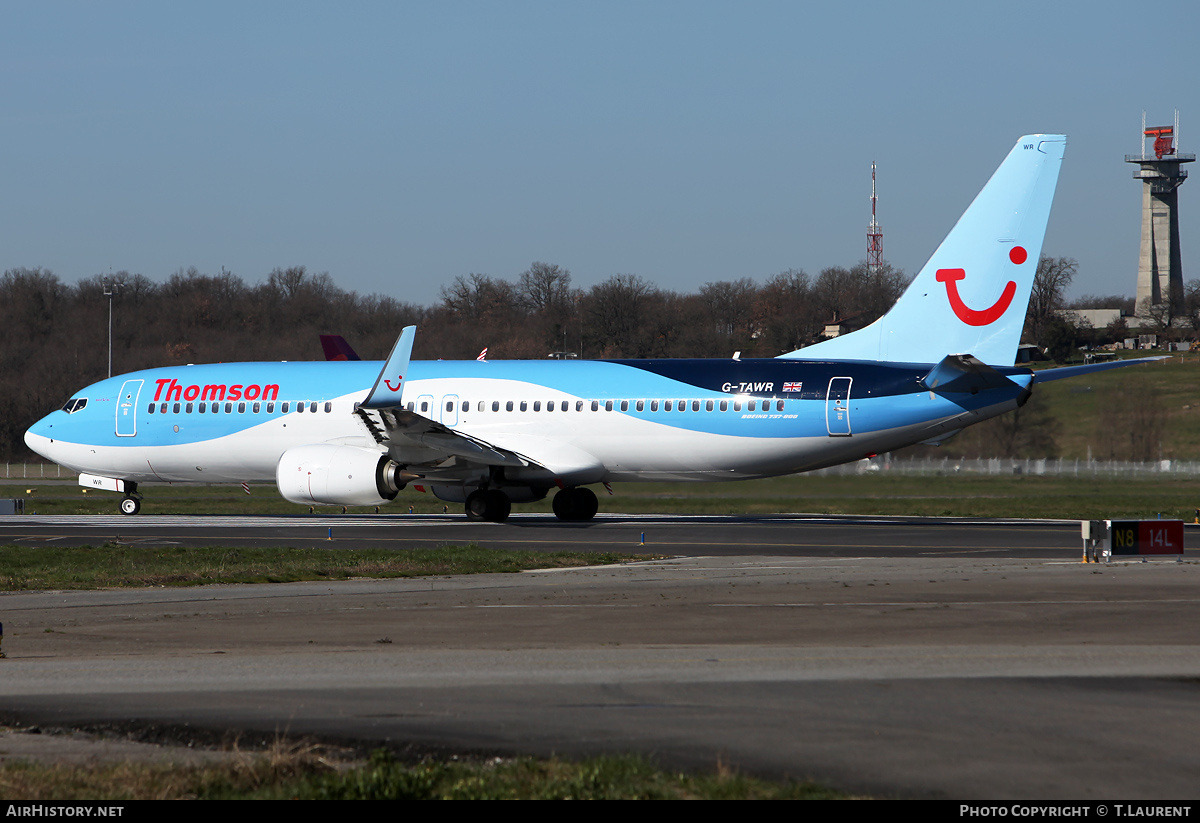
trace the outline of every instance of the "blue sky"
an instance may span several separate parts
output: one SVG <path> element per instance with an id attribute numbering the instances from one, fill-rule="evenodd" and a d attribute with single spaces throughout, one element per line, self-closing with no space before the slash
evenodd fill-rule
<path id="1" fill-rule="evenodd" d="M 44 265 L 68 281 L 121 268 L 162 280 L 183 266 L 218 273 L 222 266 L 255 283 L 276 267 L 299 265 L 330 273 L 341 287 L 430 304 L 455 276 L 476 272 L 511 279 L 537 260 L 563 265 L 584 288 L 618 273 L 635 273 L 665 288 L 691 292 L 706 282 L 852 264 L 864 258 L 872 160 L 877 161 L 885 257 L 914 274 L 1019 136 L 1031 132 L 1066 132 L 1070 139 L 1044 253 L 1077 258 L 1081 269 L 1071 293 L 1133 294 L 1139 242 L 1140 186 L 1122 156 L 1137 151 L 1142 110 L 1152 124 L 1169 123 L 1180 108 L 1183 151 L 1200 150 L 1199 56 L 1194 47 L 1200 4 L 1166 0 L 1150 5 L 1091 3 L 458 2 L 322 3 L 3 2 L 0 7 L 4 171 L 0 213 L 0 268 Z M 1180 189 L 1185 279 L 1200 278 L 1200 182 Z"/>

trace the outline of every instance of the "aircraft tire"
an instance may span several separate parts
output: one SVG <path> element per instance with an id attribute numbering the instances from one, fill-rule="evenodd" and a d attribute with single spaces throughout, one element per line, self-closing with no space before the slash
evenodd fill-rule
<path id="1" fill-rule="evenodd" d="M 569 522 L 580 522 L 592 519 L 598 510 L 598 501 L 594 493 L 589 489 L 582 487 L 574 487 L 559 491 L 553 499 L 552 504 L 553 511 L 558 519 Z"/>
<path id="2" fill-rule="evenodd" d="M 465 510 L 469 520 L 475 521 L 502 522 L 506 520 L 511 512 L 511 501 L 505 493 L 497 489 L 485 490 L 479 489 L 469 495 L 465 502 Z"/>
<path id="3" fill-rule="evenodd" d="M 140 500 L 133 497 L 124 497 L 119 505 L 120 510 L 123 514 L 131 516 L 138 514 L 140 510 Z"/>
<path id="4" fill-rule="evenodd" d="M 557 519 L 564 521 L 569 521 L 572 509 L 573 489 L 562 489 L 557 492 L 552 500 L 552 509 Z"/>
<path id="5" fill-rule="evenodd" d="M 465 511 L 469 520 L 477 522 L 487 520 L 488 507 L 487 500 L 487 493 L 482 490 L 476 490 L 467 496 L 464 505 Z"/>
<path id="6" fill-rule="evenodd" d="M 579 487 L 574 490 L 576 494 L 575 499 L 575 519 L 579 521 L 587 521 L 592 519 L 598 511 L 598 500 L 594 492 L 590 489 L 583 487 Z"/>
<path id="7" fill-rule="evenodd" d="M 493 489 L 486 492 L 486 498 L 487 508 L 486 519 L 493 522 L 503 522 L 507 520 L 511 512 L 511 500 L 504 492 L 496 489 Z"/>

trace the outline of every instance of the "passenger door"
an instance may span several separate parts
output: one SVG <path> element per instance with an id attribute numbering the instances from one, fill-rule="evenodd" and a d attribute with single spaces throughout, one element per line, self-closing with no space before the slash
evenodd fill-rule
<path id="1" fill-rule="evenodd" d="M 138 398 L 144 381 L 140 379 L 126 380 L 121 389 L 117 404 L 115 426 L 115 432 L 118 437 L 131 437 L 136 435 L 136 419 Z"/>
<path id="2" fill-rule="evenodd" d="M 852 435 L 851 428 L 849 402 L 852 378 L 848 377 L 836 377 L 831 379 L 828 389 L 826 410 L 827 430 L 830 436 L 848 436 Z"/>

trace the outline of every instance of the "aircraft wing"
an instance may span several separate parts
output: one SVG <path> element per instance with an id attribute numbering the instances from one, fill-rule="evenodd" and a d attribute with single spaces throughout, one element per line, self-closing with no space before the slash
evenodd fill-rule
<path id="1" fill-rule="evenodd" d="M 422 447 L 444 455 L 466 458 L 471 463 L 500 466 L 522 467 L 541 464 L 513 451 L 496 446 L 480 439 L 449 428 L 444 425 L 409 410 L 398 404 L 370 409 L 361 407 L 356 411 L 378 443 L 396 449 L 402 453 L 413 446 Z"/>
<path id="2" fill-rule="evenodd" d="M 416 326 L 406 326 L 401 333 L 366 399 L 357 406 L 355 412 L 363 421 L 377 442 L 401 453 L 417 447 L 432 451 L 435 455 L 424 454 L 422 462 L 453 456 L 464 458 L 470 463 L 492 466 L 522 467 L 539 464 L 511 450 L 501 448 L 446 426 L 409 409 L 403 402 L 404 378 L 408 371 Z"/>

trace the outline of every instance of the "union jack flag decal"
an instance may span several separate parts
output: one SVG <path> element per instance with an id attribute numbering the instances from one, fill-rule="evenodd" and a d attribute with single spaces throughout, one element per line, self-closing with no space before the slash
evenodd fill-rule
<path id="1" fill-rule="evenodd" d="M 801 392 L 802 382 L 785 382 L 783 385 L 783 392 Z"/>

